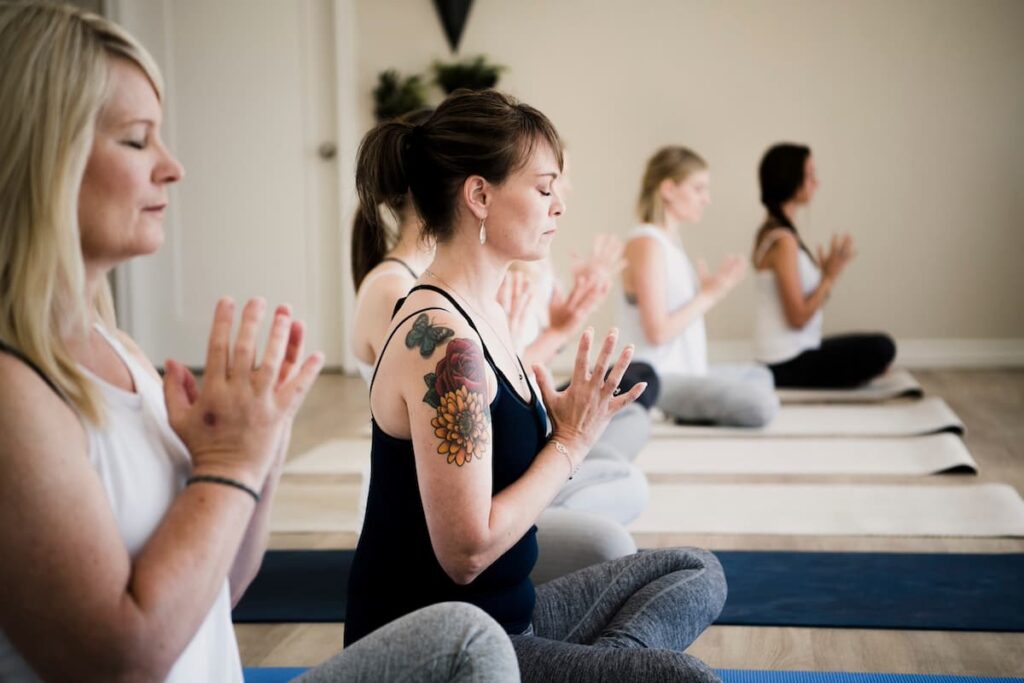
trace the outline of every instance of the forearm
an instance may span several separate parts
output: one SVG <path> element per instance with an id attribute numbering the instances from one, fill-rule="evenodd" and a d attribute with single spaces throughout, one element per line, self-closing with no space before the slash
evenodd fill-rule
<path id="1" fill-rule="evenodd" d="M 268 546 L 273 496 L 276 492 L 278 477 L 274 476 L 261 493 L 261 499 L 252 516 L 241 542 L 228 576 L 232 606 L 237 604 L 257 574 Z"/>
<path id="2" fill-rule="evenodd" d="M 705 292 L 700 292 L 690 300 L 678 308 L 662 316 L 660 320 L 654 321 L 645 325 L 645 335 L 650 343 L 657 345 L 661 345 L 679 336 L 694 322 L 709 311 L 717 302 L 717 298 Z"/>
<path id="3" fill-rule="evenodd" d="M 818 286 L 807 296 L 799 301 L 803 304 L 796 310 L 787 310 L 788 321 L 791 326 L 797 329 L 804 327 L 807 323 L 824 305 L 830 295 L 833 284 L 833 280 L 827 277 L 822 279 Z"/>
<path id="4" fill-rule="evenodd" d="M 536 521 L 568 479 L 570 471 L 570 461 L 549 442 L 539 453 L 526 473 L 512 484 L 491 498 L 490 509 L 476 533 L 457 533 L 453 539 L 460 547 L 451 549 L 456 556 L 447 555 L 442 563 L 456 582 L 469 583 L 517 543 Z"/>
<path id="5" fill-rule="evenodd" d="M 161 524 L 134 561 L 127 591 L 136 619 L 136 642 L 147 642 L 154 656 L 168 666 L 173 664 L 205 619 L 237 555 L 240 544 L 253 514 L 254 502 L 244 491 L 220 484 L 199 483 L 186 487 L 173 503 Z"/>

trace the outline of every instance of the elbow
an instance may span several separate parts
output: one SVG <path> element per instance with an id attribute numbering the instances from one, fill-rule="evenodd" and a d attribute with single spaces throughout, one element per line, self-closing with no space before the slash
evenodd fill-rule
<path id="1" fill-rule="evenodd" d="M 123 629 L 119 634 L 110 633 L 107 644 L 95 643 L 90 648 L 94 655 L 102 656 L 102 661 L 89 668 L 96 681 L 137 682 L 157 682 L 166 680 L 180 653 L 172 651 L 158 633 L 148 637 L 140 629 Z"/>
<path id="2" fill-rule="evenodd" d="M 443 570 L 454 583 L 461 586 L 469 585 L 489 566 L 480 555 L 460 554 L 457 556 L 448 558 L 440 562 Z"/>
<path id="3" fill-rule="evenodd" d="M 643 332 L 645 340 L 650 346 L 660 346 L 664 344 L 668 341 L 664 326 L 650 324 L 643 326 Z"/>
<path id="4" fill-rule="evenodd" d="M 785 312 L 785 319 L 789 327 L 794 330 L 801 330 L 807 323 L 812 315 L 809 312 L 786 309 Z"/>

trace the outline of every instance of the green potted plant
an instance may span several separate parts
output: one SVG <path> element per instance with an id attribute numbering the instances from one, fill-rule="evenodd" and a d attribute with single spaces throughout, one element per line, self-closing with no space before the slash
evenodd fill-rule
<path id="1" fill-rule="evenodd" d="M 373 92 L 375 106 L 374 113 L 378 121 L 385 121 L 422 108 L 426 107 L 425 87 L 419 75 L 403 77 L 395 70 L 386 70 L 378 75 L 378 82 Z"/>
<path id="2" fill-rule="evenodd" d="M 433 68 L 436 84 L 447 94 L 461 88 L 473 90 L 482 90 L 494 87 L 497 83 L 501 73 L 505 70 L 505 66 L 489 63 L 483 55 L 477 57 L 449 63 L 434 61 Z"/>

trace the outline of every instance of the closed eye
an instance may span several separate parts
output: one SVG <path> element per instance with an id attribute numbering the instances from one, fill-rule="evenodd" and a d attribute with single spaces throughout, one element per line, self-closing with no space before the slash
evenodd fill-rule
<path id="1" fill-rule="evenodd" d="M 122 143 L 134 149 L 141 150 L 145 149 L 145 142 L 141 141 L 127 140 Z"/>
<path id="2" fill-rule="evenodd" d="M 546 197 L 549 196 L 551 196 L 552 193 L 550 192 L 546 192 L 542 190 L 539 190 L 540 194 L 541 194 Z"/>

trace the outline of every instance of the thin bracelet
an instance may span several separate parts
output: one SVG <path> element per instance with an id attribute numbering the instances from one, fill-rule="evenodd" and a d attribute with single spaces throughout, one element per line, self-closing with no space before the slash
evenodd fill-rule
<path id="1" fill-rule="evenodd" d="M 211 483 L 225 485 L 233 487 L 245 492 L 252 497 L 257 504 L 260 502 L 260 494 L 247 485 L 237 480 L 225 477 L 214 475 L 195 475 L 187 479 L 186 486 L 196 483 Z"/>
<path id="2" fill-rule="evenodd" d="M 570 468 L 570 473 L 568 479 L 572 480 L 577 472 L 578 468 L 578 465 L 574 465 L 568 449 L 559 441 L 554 439 L 550 439 L 550 443 L 554 445 L 555 449 L 566 457 Z"/>

